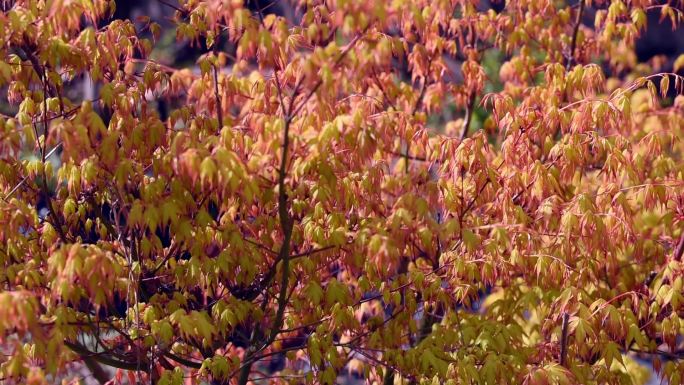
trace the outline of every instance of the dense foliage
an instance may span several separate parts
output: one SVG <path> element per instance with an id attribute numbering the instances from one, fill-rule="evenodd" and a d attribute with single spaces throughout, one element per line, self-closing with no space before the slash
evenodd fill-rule
<path id="1" fill-rule="evenodd" d="M 0 382 L 40 384 L 72 380 L 75 365 L 81 361 L 100 383 L 216 384 L 277 383 L 333 383 L 347 372 L 373 383 L 524 384 L 642 384 L 650 374 L 635 358 L 648 359 L 664 382 L 682 383 L 684 284 L 684 99 L 679 71 L 684 60 L 637 62 L 633 44 L 653 12 L 675 27 L 684 18 L 678 5 L 646 0 L 565 2 L 554 0 L 492 1 L 488 8 L 473 0 L 300 0 L 293 19 L 272 13 L 269 5 L 232 0 L 159 1 L 173 13 L 173 20 L 112 20 L 115 4 L 112 0 L 4 0 L 0 23 L 0 84 L 12 107 L 0 119 Z M 178 42 L 201 50 L 196 67 L 174 68 L 158 59 L 155 47 L 170 32 Z M 96 86 L 96 99 L 83 100 L 82 83 Z"/>

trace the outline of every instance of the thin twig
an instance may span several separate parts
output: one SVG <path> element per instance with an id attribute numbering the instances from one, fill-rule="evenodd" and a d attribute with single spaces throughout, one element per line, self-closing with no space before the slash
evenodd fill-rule
<path id="1" fill-rule="evenodd" d="M 26 176 L 9 192 L 7 194 L 4 198 L 3 196 L 3 201 L 7 202 L 10 197 L 28 180 L 28 176 Z M 62 146 L 63 142 L 59 142 L 51 151 L 46 154 L 46 159 L 50 157 L 58 148 Z"/>
<path id="2" fill-rule="evenodd" d="M 682 256 L 684 253 L 684 231 L 683 231 L 678 242 L 674 255 L 674 260 L 677 261 L 681 261 Z"/>
<path id="3" fill-rule="evenodd" d="M 566 366 L 567 362 L 567 347 L 568 329 L 569 313 L 565 312 L 564 311 L 562 319 L 561 335 L 560 348 L 560 355 L 559 360 L 561 366 Z"/>
<path id="4" fill-rule="evenodd" d="M 411 111 L 410 116 L 413 117 L 418 111 L 422 107 L 423 101 L 428 84 L 429 80 L 428 76 L 424 74 L 419 94 Z M 403 154 L 405 170 L 405 173 L 408 173 L 409 169 L 410 153 L 410 141 L 407 140 L 406 143 L 405 153 Z M 429 73 L 433 58 L 431 55 L 428 61 L 426 70 Z"/>
<path id="5" fill-rule="evenodd" d="M 292 112 L 290 115 L 292 117 L 297 115 L 300 110 L 301 110 L 311 97 L 318 89 L 322 85 L 323 79 L 321 78 L 314 86 L 300 103 Z M 341 53 L 337 60 L 335 62 L 333 67 L 337 67 L 337 66 L 344 58 L 348 53 L 355 45 L 365 34 L 365 29 L 363 32 L 354 37 L 354 38 Z"/>
<path id="6" fill-rule="evenodd" d="M 214 42 L 214 52 L 216 63 L 212 65 L 213 71 L 214 94 L 216 106 L 218 123 L 218 130 L 220 131 L 223 127 L 222 99 L 219 92 L 219 88 L 218 81 L 219 83 L 218 74 L 219 70 L 218 69 L 218 57 L 216 54 L 218 41 Z M 215 38 L 218 40 L 220 34 Z"/>
<path id="7" fill-rule="evenodd" d="M 315 254 L 329 250 L 337 247 L 338 246 L 334 246 L 330 245 L 331 246 L 327 246 L 317 249 L 309 250 L 309 251 L 291 255 L 290 260 L 303 257 L 307 257 Z"/>
<path id="8" fill-rule="evenodd" d="M 189 12 L 186 10 L 179 7 L 164 0 L 158 0 L 161 4 L 165 5 L 179 12 L 184 16 L 187 16 Z"/>
<path id="9" fill-rule="evenodd" d="M 469 94 L 468 105 L 467 103 L 464 120 L 462 128 L 460 135 L 460 140 L 462 141 L 467 137 L 472 119 L 474 106 L 476 99 L 476 93 L 471 91 Z"/>
<path id="10" fill-rule="evenodd" d="M 579 0 L 580 6 L 574 26 L 571 45 L 569 54 L 566 58 L 566 71 L 570 69 L 570 67 L 574 64 L 575 60 L 574 56 L 577 44 L 579 28 L 581 24 L 585 6 L 585 0 Z"/>

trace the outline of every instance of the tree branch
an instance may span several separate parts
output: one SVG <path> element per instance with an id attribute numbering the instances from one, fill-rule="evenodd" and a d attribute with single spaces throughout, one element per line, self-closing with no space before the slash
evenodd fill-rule
<path id="1" fill-rule="evenodd" d="M 585 0 L 580 0 L 579 9 L 576 20 L 574 25 L 572 37 L 572 41 L 569 54 L 566 58 L 566 71 L 570 69 L 575 62 L 575 58 L 574 58 L 578 37 L 579 28 L 581 24 L 585 6 Z"/>
<path id="2" fill-rule="evenodd" d="M 564 312 L 562 318 L 561 334 L 560 347 L 560 355 L 559 360 L 561 366 L 567 366 L 567 343 L 568 333 L 569 313 Z"/>
<path id="3" fill-rule="evenodd" d="M 89 356 L 84 356 L 86 357 L 81 356 L 82 360 L 93 376 L 99 383 L 103 385 L 107 383 L 111 378 L 107 373 L 101 366 L 94 358 Z"/>
<path id="4" fill-rule="evenodd" d="M 118 360 L 111 357 L 94 352 L 92 352 L 79 343 L 64 340 L 64 344 L 78 355 L 82 359 L 91 358 L 97 362 L 104 365 L 127 370 L 138 371 L 140 368 L 137 361 L 131 362 Z"/>
<path id="5" fill-rule="evenodd" d="M 4 200 L 3 201 L 7 202 L 12 195 L 28 180 L 28 177 L 24 177 L 13 189 L 8 192 L 6 196 L 2 198 Z M 50 157 L 58 148 L 62 146 L 62 142 L 59 142 L 51 151 L 46 154 L 46 159 Z"/>
<path id="6" fill-rule="evenodd" d="M 307 94 L 300 104 L 294 110 L 290 115 L 292 117 L 296 116 L 300 110 L 301 110 L 311 97 L 320 87 L 323 82 L 322 77 Z M 365 29 L 362 33 L 354 37 L 354 38 L 341 53 L 337 60 L 335 62 L 333 67 L 337 67 L 337 66 L 361 38 L 365 33 Z"/>
<path id="7" fill-rule="evenodd" d="M 218 125 L 219 132 L 223 127 L 223 118 L 222 103 L 222 99 L 219 93 L 218 80 L 218 63 L 214 63 L 213 67 L 212 65 L 213 71 L 214 95 L 215 99 L 217 113 Z M 215 58 L 218 62 L 218 56 L 216 56 L 216 45 L 218 42 L 214 42 L 215 47 L 214 50 Z M 216 38 L 220 37 L 220 33 Z"/>
<path id="8" fill-rule="evenodd" d="M 467 137 L 472 119 L 474 106 L 476 99 L 476 92 L 470 92 L 468 102 L 465 113 L 464 121 L 460 135 L 460 140 L 463 141 Z"/>
<path id="9" fill-rule="evenodd" d="M 185 359 L 170 352 L 166 352 L 163 356 L 170 358 L 170 359 L 187 367 L 198 369 L 201 368 L 202 364 L 200 363 Z"/>
<path id="10" fill-rule="evenodd" d="M 672 258 L 677 261 L 681 261 L 682 256 L 684 253 L 684 231 L 682 231 L 682 233 L 678 242 L 678 244 L 675 250 L 674 257 Z"/>
<path id="11" fill-rule="evenodd" d="M 278 75 L 278 69 L 274 68 L 274 76 L 282 111 L 284 115 L 284 124 L 280 165 L 278 169 L 278 216 L 283 236 L 283 240 L 275 262 L 267 275 L 260 283 L 256 295 L 271 282 L 275 274 L 278 264 L 282 262 L 280 285 L 276 313 L 268 336 L 258 349 L 254 350 L 254 344 L 250 342 L 250 347 L 245 356 L 243 365 L 240 369 L 238 380 L 238 385 L 244 385 L 248 382 L 252 364 L 254 363 L 253 356 L 267 347 L 273 342 L 279 333 L 282 326 L 287 300 L 287 291 L 289 284 L 290 252 L 293 220 L 289 214 L 287 193 L 285 183 L 287 176 L 287 162 L 290 146 L 290 139 L 289 135 L 291 124 L 294 118 L 323 83 L 321 78 L 306 95 L 296 108 L 295 101 L 300 85 L 296 85 L 287 108 L 283 96 L 283 88 Z M 335 62 L 334 67 L 338 65 L 363 35 L 359 33 L 346 47 Z M 260 19 L 263 26 L 263 15 L 259 9 Z"/>
<path id="12" fill-rule="evenodd" d="M 296 259 L 298 258 L 310 256 L 315 254 L 329 250 L 334 248 L 337 246 L 327 246 L 316 249 L 310 250 L 309 251 L 291 255 L 290 260 Z"/>

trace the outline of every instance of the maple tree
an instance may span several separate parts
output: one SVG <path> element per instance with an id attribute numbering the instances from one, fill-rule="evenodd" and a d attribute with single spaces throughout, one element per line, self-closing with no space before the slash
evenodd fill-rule
<path id="1" fill-rule="evenodd" d="M 662 380 L 677 385 L 684 374 L 682 328 L 684 269 L 684 136 L 683 55 L 665 69 L 656 61 L 637 63 L 633 42 L 647 27 L 647 13 L 657 12 L 676 27 L 684 16 L 679 5 L 648 0 L 567 2 L 548 0 L 493 1 L 488 10 L 476 0 L 394 1 L 304 0 L 294 3 L 299 15 L 295 21 L 275 14 L 259 2 L 204 0 L 160 1 L 174 12 L 170 28 L 150 19 L 112 20 L 114 0 L 18 0 L 4 3 L 0 24 L 0 85 L 14 109 L 0 117 L 0 347 L 1 382 L 39 384 L 72 380 L 70 364 L 82 361 L 99 382 L 173 384 L 334 383 L 340 374 L 353 373 L 371 383 L 526 384 L 642 384 L 649 374 L 635 359 L 647 357 Z M 202 48 L 196 67 L 176 68 L 155 59 L 155 47 L 168 31 L 179 41 Z M 71 90 L 85 78 L 97 86 L 98 96 L 90 101 Z M 158 103 L 172 106 L 163 115 Z"/>

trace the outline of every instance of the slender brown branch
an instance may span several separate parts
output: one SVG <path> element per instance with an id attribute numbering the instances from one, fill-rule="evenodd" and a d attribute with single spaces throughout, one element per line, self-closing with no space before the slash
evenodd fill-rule
<path id="1" fill-rule="evenodd" d="M 399 374 L 406 378 L 413 378 L 413 376 L 407 374 L 405 375 L 395 366 L 383 361 L 378 359 L 363 351 L 363 349 L 357 348 L 352 348 L 352 349 L 372 362 L 379 365 L 386 367 L 386 369 Z M 390 377 L 394 378 L 394 374 Z M 384 380 L 383 383 L 384 385 Z"/>
<path id="2" fill-rule="evenodd" d="M 73 342 L 65 340 L 64 343 L 66 346 L 76 353 L 83 359 L 87 357 L 94 359 L 95 361 L 104 365 L 122 369 L 135 371 L 139 370 L 138 362 L 123 361 L 115 359 L 106 355 L 100 354 L 89 350 L 85 347 L 77 342 Z"/>
<path id="3" fill-rule="evenodd" d="M 3 199 L 6 203 L 12 195 L 28 180 L 28 177 L 24 177 L 16 186 L 9 191 Z M 46 159 L 50 157 L 58 148 L 62 146 L 62 142 L 59 142 L 51 151 L 46 154 Z"/>
<path id="4" fill-rule="evenodd" d="M 154 275 L 158 271 L 173 257 L 179 252 L 180 248 L 180 244 L 178 243 L 174 243 L 170 248 L 167 254 L 157 265 L 150 273 L 150 274 Z"/>
<path id="5" fill-rule="evenodd" d="M 467 137 L 470 127 L 472 121 L 473 111 L 475 105 L 476 97 L 476 93 L 471 91 L 469 94 L 468 105 L 467 103 L 464 120 L 462 128 L 460 135 L 460 140 L 462 141 Z"/>
<path id="6" fill-rule="evenodd" d="M 639 354 L 659 355 L 671 359 L 678 360 L 684 358 L 684 351 L 678 350 L 673 352 L 669 352 L 662 350 L 658 349 L 654 351 L 650 351 L 634 348 L 630 348 L 629 351 Z"/>
<path id="7" fill-rule="evenodd" d="M 283 140 L 284 145 L 287 138 L 287 145 L 289 148 L 289 128 L 291 123 L 294 118 L 308 101 L 315 92 L 322 84 L 322 78 L 317 82 L 309 93 L 304 98 L 296 108 L 295 105 L 295 100 L 300 89 L 301 79 L 296 84 L 293 90 L 288 109 L 286 109 L 283 94 L 283 90 L 278 75 L 278 71 L 274 70 L 274 78 L 282 111 L 285 115 L 285 122 L 288 133 Z M 245 300 L 252 300 L 258 296 L 261 291 L 272 282 L 275 276 L 277 266 L 282 260 L 282 256 L 279 254 L 271 268 L 257 286 L 257 289 Z M 335 67 L 339 64 L 362 36 L 364 34 L 360 34 L 355 37 L 348 45 L 335 62 Z M 283 167 L 283 162 L 286 162 L 287 155 L 281 159 L 281 167 L 278 169 L 286 171 Z M 278 183 L 280 188 L 280 178 L 281 176 L 279 171 L 279 178 Z M 284 182 L 281 190 L 284 192 Z"/>
<path id="8" fill-rule="evenodd" d="M 383 96 L 386 103 L 395 110 L 397 109 L 395 105 L 389 97 L 387 93 L 385 88 L 380 81 L 377 74 L 374 69 L 371 69 L 372 74 L 372 78 L 374 82 L 381 92 Z"/>
<path id="9" fill-rule="evenodd" d="M 306 252 L 290 255 L 290 260 L 298 258 L 310 256 L 315 254 L 329 250 L 334 248 L 337 246 L 326 246 L 318 249 L 314 249 Z"/>
<path id="10" fill-rule="evenodd" d="M 212 65 L 213 71 L 214 95 L 215 99 L 217 113 L 218 125 L 219 132 L 223 127 L 223 117 L 222 104 L 222 100 L 221 96 L 219 92 L 218 79 L 218 63 L 214 63 L 213 67 Z M 217 45 L 217 42 L 213 43 Z M 215 59 L 218 60 L 218 58 Z"/>
<path id="11" fill-rule="evenodd" d="M 578 37 L 579 28 L 581 24 L 585 6 L 585 0 L 579 0 L 579 10 L 575 22 L 573 30 L 572 39 L 569 55 L 566 58 L 566 71 L 570 69 L 573 64 L 575 64 L 575 57 L 574 57 L 576 49 Z"/>
<path id="12" fill-rule="evenodd" d="M 297 107 L 292 111 L 291 116 L 296 116 L 312 96 L 319 89 L 323 82 L 322 77 L 307 94 Z M 365 33 L 365 29 L 363 32 L 353 38 L 351 42 L 347 46 L 341 53 L 337 60 L 335 62 L 333 67 L 337 67 L 337 66 L 351 50 L 361 38 Z"/>
<path id="13" fill-rule="evenodd" d="M 428 78 L 426 74 L 422 80 L 420 91 L 417 99 L 411 111 L 410 115 L 414 116 L 422 106 L 424 98 L 428 83 Z M 405 170 L 405 173 L 408 173 L 409 169 L 410 153 L 410 142 L 407 140 L 406 145 L 405 153 L 403 154 Z M 431 55 L 427 64 L 427 71 L 429 72 L 432 62 L 433 58 Z"/>
<path id="14" fill-rule="evenodd" d="M 559 360 L 561 366 L 567 366 L 567 343 L 568 333 L 569 313 L 565 312 L 564 311 L 562 319 L 561 333 L 560 348 L 560 355 Z"/>
<path id="15" fill-rule="evenodd" d="M 391 155 L 393 155 L 399 157 L 404 157 L 407 156 L 403 153 L 398 151 L 390 150 L 383 148 L 378 148 L 381 150 Z M 428 162 L 429 160 L 425 157 L 424 157 L 409 155 L 408 158 L 413 161 L 424 162 Z M 435 160 L 435 163 L 442 163 L 438 160 Z"/>
<path id="16" fill-rule="evenodd" d="M 198 369 L 201 368 L 202 364 L 201 363 L 189 360 L 176 355 L 170 352 L 166 352 L 163 356 L 170 358 L 170 359 L 187 367 Z"/>
<path id="17" fill-rule="evenodd" d="M 299 91 L 299 82 L 295 87 L 288 108 L 286 109 L 283 94 L 283 90 L 276 67 L 274 71 L 274 77 L 279 97 L 281 110 L 284 114 L 284 124 L 280 165 L 278 171 L 278 215 L 283 235 L 283 241 L 275 262 L 266 277 L 260 283 L 258 292 L 272 281 L 278 264 L 281 264 L 281 279 L 276 312 L 268 337 L 261 343 L 261 347 L 254 351 L 254 341 L 250 341 L 250 347 L 245 357 L 243 365 L 240 369 L 238 379 L 238 385 L 245 385 L 248 381 L 254 356 L 272 343 L 279 333 L 282 326 L 287 300 L 287 290 L 289 285 L 290 255 L 291 240 L 293 225 L 293 218 L 289 215 L 288 200 L 285 183 L 287 176 L 287 162 L 290 146 L 290 127 L 294 118 L 323 83 L 321 78 L 304 98 L 296 108 L 294 102 Z M 335 62 L 334 67 L 338 65 L 353 47 L 363 34 L 355 37 L 343 51 Z M 259 9 L 260 19 L 263 26 L 263 15 Z"/>
<path id="18" fill-rule="evenodd" d="M 24 36 L 24 47 L 18 47 L 18 52 L 22 60 L 28 60 L 33 68 L 34 71 L 41 82 L 46 83 L 48 82 L 43 82 L 43 78 L 45 71 L 38 58 L 31 50 L 31 45 L 27 37 Z M 47 86 L 45 98 L 47 94 L 52 97 L 56 96 L 53 88 Z M 47 114 L 47 111 L 44 112 Z"/>
<path id="19" fill-rule="evenodd" d="M 270 249 L 264 245 L 245 237 L 243 237 L 243 240 L 250 244 L 259 248 L 271 255 L 277 256 L 279 254 L 273 250 Z"/>
<path id="20" fill-rule="evenodd" d="M 94 378 L 102 385 L 106 384 L 111 378 L 107 373 L 101 366 L 94 358 L 89 356 L 86 356 L 81 358 L 84 363 L 91 373 Z"/>
<path id="21" fill-rule="evenodd" d="M 282 230 L 284 235 L 284 239 L 280 249 L 279 258 L 282 262 L 282 275 L 280 285 L 280 291 L 278 297 L 278 305 L 275 318 L 266 345 L 269 345 L 275 338 L 282 325 L 286 303 L 286 298 L 289 281 L 290 243 L 292 234 L 293 222 L 289 214 L 288 203 L 288 198 L 286 190 L 285 181 L 287 174 L 287 159 L 290 142 L 289 137 L 290 120 L 288 116 L 285 122 L 283 133 L 283 142 L 278 182 L 279 189 L 278 208 L 279 218 Z"/>
<path id="22" fill-rule="evenodd" d="M 684 231 L 682 231 L 682 233 L 678 242 L 678 244 L 675 250 L 674 256 L 674 260 L 679 261 L 681 261 L 682 256 L 684 253 Z"/>
<path id="23" fill-rule="evenodd" d="M 173 9 L 177 11 L 183 15 L 183 16 L 187 16 L 189 12 L 188 11 L 168 2 L 164 0 L 158 0 L 160 3 Z"/>
<path id="24" fill-rule="evenodd" d="M 418 111 L 421 108 L 427 87 L 428 83 L 428 79 L 427 76 L 424 76 L 423 79 L 418 97 L 411 111 L 411 116 L 415 115 Z M 431 58 L 428 62 L 428 72 L 429 70 L 429 66 L 430 68 L 432 60 Z"/>
<path id="25" fill-rule="evenodd" d="M 278 76 L 277 66 L 274 70 L 274 76 L 280 103 L 281 111 L 285 114 L 280 165 L 278 171 L 278 216 L 283 236 L 283 240 L 275 263 L 271 269 L 271 278 L 279 262 L 282 262 L 280 287 L 278 295 L 276 313 L 268 336 L 258 349 L 254 350 L 257 334 L 257 330 L 253 331 L 249 347 L 245 356 L 245 362 L 239 371 L 238 385 L 244 385 L 248 382 L 254 355 L 269 346 L 276 338 L 283 324 L 284 314 L 287 303 L 287 291 L 289 284 L 290 247 L 293 225 L 293 221 L 289 213 L 288 200 L 285 183 L 287 176 L 287 162 L 290 146 L 290 127 L 293 117 L 292 113 L 296 90 L 293 93 L 289 107 L 286 112 L 285 102 L 283 96 L 283 89 Z M 261 9 L 258 10 L 262 26 L 265 26 Z"/>
<path id="26" fill-rule="evenodd" d="M 62 242 L 67 242 L 67 238 L 62 227 L 62 223 L 53 205 L 53 201 L 48 188 L 47 181 L 47 175 L 45 171 L 46 154 L 45 150 L 47 145 L 47 140 L 49 132 L 49 124 L 47 115 L 48 107 L 47 109 L 48 81 L 48 77 L 46 71 L 37 63 L 38 68 L 34 68 L 35 72 L 40 70 L 41 77 L 40 79 L 42 83 L 44 92 L 43 97 L 43 114 L 44 122 L 43 144 L 40 143 L 40 138 L 36 138 L 41 152 L 42 185 L 40 183 L 40 188 L 47 207 L 49 216 L 52 217 L 56 229 Z M 38 131 L 35 127 L 37 123 L 33 123 L 34 131 Z"/>

